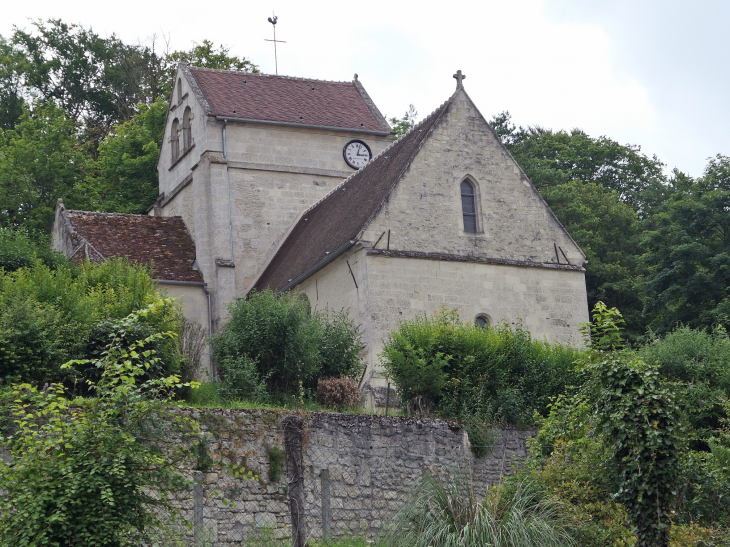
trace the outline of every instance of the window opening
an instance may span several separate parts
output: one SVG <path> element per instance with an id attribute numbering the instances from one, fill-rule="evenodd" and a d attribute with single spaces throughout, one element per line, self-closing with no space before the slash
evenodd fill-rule
<path id="1" fill-rule="evenodd" d="M 171 137 L 170 135 L 171 148 L 172 162 L 176 161 L 179 157 L 180 152 L 179 143 L 178 127 L 179 123 L 178 119 L 174 119 L 171 126 Z"/>
<path id="2" fill-rule="evenodd" d="M 183 119 L 183 139 L 184 151 L 190 149 L 192 145 L 191 124 L 190 122 L 191 118 L 191 111 L 190 107 L 187 107 L 184 112 Z"/>
<path id="3" fill-rule="evenodd" d="M 477 233 L 476 214 L 475 190 L 473 185 L 469 181 L 465 180 L 461 182 L 461 191 L 462 209 L 464 228 L 464 232 Z"/>
<path id="4" fill-rule="evenodd" d="M 178 79 L 177 84 L 177 92 L 178 104 L 182 103 L 183 97 L 181 81 L 181 79 Z"/>
<path id="5" fill-rule="evenodd" d="M 480 328 L 485 328 L 490 325 L 489 318 L 485 315 L 478 315 L 475 319 L 475 325 Z"/>

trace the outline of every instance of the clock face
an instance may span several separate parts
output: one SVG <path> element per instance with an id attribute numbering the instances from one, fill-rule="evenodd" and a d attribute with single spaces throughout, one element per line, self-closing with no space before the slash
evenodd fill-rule
<path id="1" fill-rule="evenodd" d="M 345 160 L 348 165 L 355 169 L 359 169 L 373 157 L 370 148 L 363 141 L 357 140 L 352 140 L 346 144 L 343 150 L 343 155 Z"/>

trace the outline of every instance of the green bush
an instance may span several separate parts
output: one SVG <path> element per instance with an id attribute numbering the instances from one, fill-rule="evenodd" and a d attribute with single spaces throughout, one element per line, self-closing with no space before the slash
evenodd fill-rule
<path id="1" fill-rule="evenodd" d="M 35 234 L 36 238 L 27 233 L 6 228 L 0 228 L 0 268 L 10 272 L 23 267 L 31 267 L 35 261 L 39 261 L 50 268 L 55 269 L 60 266 L 71 266 L 64 255 L 58 251 L 52 250 L 47 240 L 48 236 Z"/>
<path id="2" fill-rule="evenodd" d="M 93 366 L 101 372 L 98 382 L 92 383 L 94 397 L 78 397 L 59 384 L 37 386 L 26 383 L 13 386 L 0 403 L 0 414 L 12 415 L 12 428 L 5 427 L 0 433 L 0 446 L 11 453 L 11 462 L 0 460 L 0 482 L 3 492 L 0 502 L 0 545 L 67 545 L 116 547 L 161 544 L 174 539 L 169 533 L 181 519 L 174 501 L 176 493 L 190 485 L 178 467 L 184 461 L 193 464 L 193 446 L 199 432 L 198 423 L 172 414 L 168 407 L 181 381 L 176 376 L 145 380 L 146 370 L 157 367 L 159 358 L 149 346 L 154 341 L 175 336 L 170 332 L 158 332 L 127 345 L 125 333 L 150 316 L 165 314 L 170 302 L 157 301 L 117 323 L 113 342 Z M 86 362 L 73 361 L 63 366 L 69 368 Z"/>
<path id="3" fill-rule="evenodd" d="M 456 312 L 443 309 L 429 318 L 425 314 L 401 323 L 386 341 L 381 357 L 386 370 L 398 387 L 402 400 L 413 411 L 434 411 L 443 416 L 459 418 L 475 417 L 484 421 L 509 422 L 520 425 L 532 423 L 534 412 L 545 413 L 550 399 L 564 391 L 566 387 L 577 380 L 573 364 L 580 354 L 579 350 L 532 339 L 529 333 L 519 327 L 513 330 L 507 325 L 482 328 L 469 324 L 462 324 Z"/>
<path id="4" fill-rule="evenodd" d="M 120 259 L 97 264 L 86 263 L 77 268 L 63 267 L 53 269 L 37 260 L 29 267 L 22 267 L 13 272 L 0 269 L 0 376 L 5 382 L 18 381 L 54 382 L 78 380 L 82 382 L 86 377 L 78 371 L 73 375 L 61 372 L 60 366 L 69 359 L 98 355 L 105 350 L 114 331 L 113 321 L 124 317 L 158 299 L 159 295 L 148 268 L 131 264 L 127 261 Z M 179 331 L 180 311 L 175 305 L 166 304 L 165 312 L 142 318 L 137 333 L 127 332 L 127 336 L 143 338 L 152 331 Z M 165 375 L 176 371 L 178 364 L 177 351 L 173 340 L 161 340 L 155 347 L 161 357 L 160 370 L 150 372 Z"/>
<path id="5" fill-rule="evenodd" d="M 223 330 L 213 337 L 213 348 L 222 381 L 221 393 L 224 397 L 264 399 L 298 395 L 301 388 L 313 395 L 319 377 L 339 375 L 355 376 L 362 371 L 360 335 L 345 313 L 323 312 L 312 312 L 308 303 L 295 294 L 288 293 L 278 294 L 267 290 L 253 293 L 229 306 L 231 319 Z"/>

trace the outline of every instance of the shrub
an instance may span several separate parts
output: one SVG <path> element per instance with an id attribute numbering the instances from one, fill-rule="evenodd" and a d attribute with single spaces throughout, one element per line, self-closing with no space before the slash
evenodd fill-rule
<path id="1" fill-rule="evenodd" d="M 32 234 L 0 227 L 0 268 L 9 272 L 17 270 L 23 267 L 32 267 L 36 260 L 53 270 L 61 266 L 70 268 L 71 264 L 62 253 L 51 249 L 47 235 Z"/>
<path id="2" fill-rule="evenodd" d="M 319 404 L 326 407 L 341 410 L 347 408 L 352 408 L 358 405 L 360 397 L 360 391 L 356 382 L 352 379 L 347 377 L 341 378 L 321 378 L 318 382 L 316 399 Z"/>
<path id="3" fill-rule="evenodd" d="M 388 527 L 379 544 L 383 547 L 479 547 L 483 546 L 500 547 L 566 547 L 574 544 L 567 531 L 561 504 L 549 498 L 536 484 L 527 482 L 518 483 L 506 489 L 500 484 L 490 487 L 485 499 L 477 499 L 469 477 L 457 472 L 454 476 L 442 478 L 437 474 L 425 474 L 417 489 Z"/>
<path id="4" fill-rule="evenodd" d="M 213 349 L 224 386 L 221 392 L 226 397 L 266 398 L 298 395 L 301 387 L 313 395 L 320 375 L 355 375 L 362 371 L 360 335 L 345 313 L 312 312 L 308 303 L 295 294 L 288 293 L 278 294 L 266 290 L 259 292 L 255 291 L 230 306 L 230 320 L 224 329 L 213 337 Z"/>
<path id="5" fill-rule="evenodd" d="M 102 372 L 98 382 L 93 382 L 94 397 L 76 397 L 59 384 L 46 385 L 42 388 L 27 383 L 14 386 L 9 398 L 4 399 L 2 407 L 14 417 L 13 429 L 5 428 L 0 437 L 0 445 L 10 451 L 12 459 L 8 464 L 0 460 L 0 482 L 4 491 L 0 501 L 0 545 L 66 545 L 122 547 L 163 543 L 166 529 L 176 525 L 180 516 L 171 496 L 189 484 L 177 467 L 193 454 L 192 445 L 198 434 L 197 424 L 188 419 L 172 416 L 167 407 L 180 380 L 177 376 L 141 381 L 147 369 L 156 367 L 158 356 L 147 346 L 154 341 L 175 336 L 170 332 L 155 333 L 127 346 L 125 332 L 150 315 L 164 314 L 169 302 L 157 301 L 117 323 L 116 335 L 105 353 L 93 363 Z M 70 367 L 86 362 L 74 361 L 63 366 Z"/>
<path id="6" fill-rule="evenodd" d="M 412 320 L 402 322 L 386 341 L 381 357 L 384 366 L 398 387 L 402 400 L 413 410 L 434 410 L 443 416 L 515 423 L 519 425 L 532 423 L 534 411 L 544 413 L 551 398 L 563 392 L 567 386 L 575 382 L 574 362 L 581 352 L 573 348 L 532 340 L 530 334 L 520 328 L 512 329 L 507 325 L 482 328 L 469 324 L 462 324 L 456 312 L 443 309 L 430 318 L 423 314 Z"/>
<path id="7" fill-rule="evenodd" d="M 124 317 L 136 310 L 143 308 L 160 298 L 148 268 L 131 264 L 127 261 L 119 259 L 97 264 L 86 263 L 77 268 L 60 267 L 54 270 L 36 260 L 30 267 L 24 267 L 12 272 L 0 269 L 0 376 L 18 381 L 59 382 L 65 378 L 69 381 L 85 379 L 79 370 L 73 377 L 66 377 L 59 368 L 67 360 L 88 355 L 97 356 L 107 347 L 114 330 L 113 321 Z M 177 331 L 179 327 L 179 311 L 174 305 L 165 304 L 165 312 L 140 319 L 138 337 L 143 338 L 153 331 Z M 178 366 L 177 351 L 174 341 L 168 339 L 157 342 L 156 349 L 160 358 L 160 376 L 174 372 Z M 126 336 L 133 336 L 132 331 L 127 331 Z"/>

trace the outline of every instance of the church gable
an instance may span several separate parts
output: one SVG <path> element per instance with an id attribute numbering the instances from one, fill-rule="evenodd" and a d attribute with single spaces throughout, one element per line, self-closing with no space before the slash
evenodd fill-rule
<path id="1" fill-rule="evenodd" d="M 390 235 L 390 251 L 406 251 L 417 254 L 507 263 L 523 263 L 548 266 L 576 265 L 582 266 L 585 256 L 566 231 L 494 133 L 466 93 L 461 89 L 456 93 L 438 125 L 419 151 L 377 215 L 368 226 L 361 239 L 374 243 L 384 232 Z M 384 250 L 382 239 L 375 248 Z"/>

